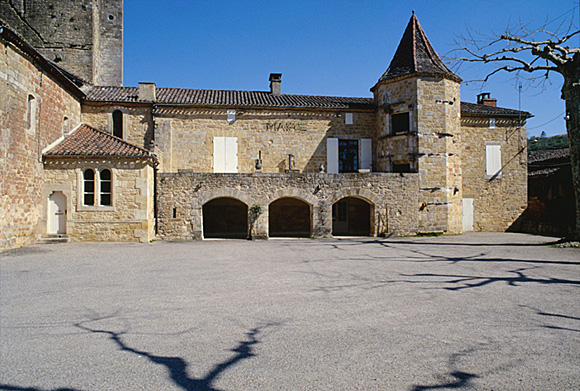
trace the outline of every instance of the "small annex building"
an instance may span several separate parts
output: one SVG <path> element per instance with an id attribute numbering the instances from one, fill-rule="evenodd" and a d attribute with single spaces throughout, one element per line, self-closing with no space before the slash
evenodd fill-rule
<path id="1" fill-rule="evenodd" d="M 47 60 L 4 22 L 0 35 L 1 48 L 8 58 L 0 64 L 1 94 L 12 97 L 6 113 L 2 113 L 1 197 L 2 219 L 0 223 L 0 248 L 13 248 L 54 234 L 77 240 L 149 241 L 154 239 L 185 240 L 209 238 L 370 236 L 427 233 L 459 233 L 467 231 L 505 231 L 520 217 L 527 205 L 526 119 L 532 116 L 526 112 L 499 107 L 489 94 L 481 94 L 475 104 L 460 101 L 460 78 L 445 65 L 431 45 L 416 16 L 412 15 L 388 68 L 371 89 L 372 97 L 336 97 L 283 94 L 282 74 L 270 73 L 270 91 L 241 91 L 159 88 L 153 83 L 141 83 L 136 88 L 85 82 Z"/>

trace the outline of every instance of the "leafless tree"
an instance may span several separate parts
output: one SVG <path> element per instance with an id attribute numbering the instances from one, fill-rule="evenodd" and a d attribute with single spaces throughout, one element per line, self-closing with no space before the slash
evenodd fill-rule
<path id="1" fill-rule="evenodd" d="M 457 40 L 457 47 L 455 59 L 459 64 L 469 62 L 489 64 L 492 68 L 480 81 L 484 83 L 488 81 L 490 77 L 500 72 L 507 72 L 514 73 L 519 77 L 528 74 L 532 74 L 527 79 L 534 83 L 540 78 L 546 81 L 552 72 L 562 75 L 564 80 L 561 92 L 561 98 L 565 101 L 566 109 L 566 124 L 570 145 L 573 182 L 576 204 L 576 224 L 575 239 L 580 239 L 580 132 L 579 128 L 580 112 L 580 47 L 569 47 L 580 35 L 580 31 L 573 28 L 572 22 L 562 33 L 562 25 L 554 32 L 548 31 L 547 24 L 537 30 L 530 30 L 525 26 L 521 24 L 515 29 L 508 27 L 503 34 L 482 34 L 471 31 Z"/>

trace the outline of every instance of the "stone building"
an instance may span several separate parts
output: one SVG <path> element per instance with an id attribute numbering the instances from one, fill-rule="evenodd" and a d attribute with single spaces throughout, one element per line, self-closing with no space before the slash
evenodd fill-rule
<path id="1" fill-rule="evenodd" d="M 29 241 L 46 234 L 57 224 L 50 212 L 50 194 L 61 192 L 66 199 L 68 213 L 62 219 L 65 234 L 74 240 L 183 240 L 216 237 L 325 237 L 345 235 L 404 235 L 422 233 L 459 233 L 473 230 L 506 231 L 521 214 L 527 205 L 527 171 L 525 122 L 530 113 L 498 107 L 489 94 L 482 94 L 476 103 L 460 102 L 460 79 L 440 59 L 413 14 L 389 67 L 371 90 L 373 97 L 335 97 L 282 94 L 281 74 L 270 74 L 270 91 L 237 91 L 159 88 L 153 83 L 140 83 L 138 87 L 84 83 L 80 88 L 73 83 L 54 87 L 71 96 L 77 111 L 69 116 L 71 132 L 52 123 L 52 136 L 38 143 L 34 157 L 37 174 L 44 182 L 34 181 L 38 194 L 35 204 L 21 203 L 35 210 L 37 217 L 28 222 Z M 11 240 L 11 218 L 2 220 L 3 248 L 24 243 Z M 13 149 L 10 139 L 2 135 L 3 158 Z M 20 85 L 17 77 L 2 77 L 3 86 Z M 26 124 L 13 124 L 13 134 L 26 134 Z M 23 109 L 29 87 L 25 85 L 18 99 Z M 14 45 L 5 32 L 1 34 L 3 45 Z M 7 205 L 14 195 L 1 193 Z M 69 72 L 60 72 L 61 77 L 71 81 Z M 60 69 L 45 60 L 43 67 Z M 2 115 L 4 121 L 12 122 L 11 117 Z"/>

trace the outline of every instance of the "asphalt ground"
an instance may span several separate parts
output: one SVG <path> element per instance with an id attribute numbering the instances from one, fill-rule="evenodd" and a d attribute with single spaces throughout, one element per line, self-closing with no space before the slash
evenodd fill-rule
<path id="1" fill-rule="evenodd" d="M 175 243 L 76 243 L 32 246 L 0 253 L 0 390 L 60 391 L 93 390 L 572 390 L 580 390 L 580 250 L 546 246 L 549 238 L 517 234 L 476 233 L 459 236 L 377 239 L 367 238 L 278 240 L 260 241 L 222 240 Z"/>

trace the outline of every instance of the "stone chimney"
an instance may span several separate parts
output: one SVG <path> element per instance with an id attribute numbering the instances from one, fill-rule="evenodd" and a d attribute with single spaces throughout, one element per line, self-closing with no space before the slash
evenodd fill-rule
<path id="1" fill-rule="evenodd" d="M 282 74 L 278 73 L 271 73 L 269 78 L 270 84 L 270 93 L 273 95 L 277 96 L 281 95 L 281 80 Z"/>
<path id="2" fill-rule="evenodd" d="M 141 101 L 154 102 L 156 99 L 156 87 L 155 83 L 151 82 L 139 82 L 138 96 L 138 100 Z"/>
<path id="3" fill-rule="evenodd" d="M 477 96 L 477 102 L 478 104 L 482 104 L 488 106 L 496 107 L 497 105 L 497 100 L 493 98 L 490 97 L 490 93 L 482 93 L 478 95 Z"/>

